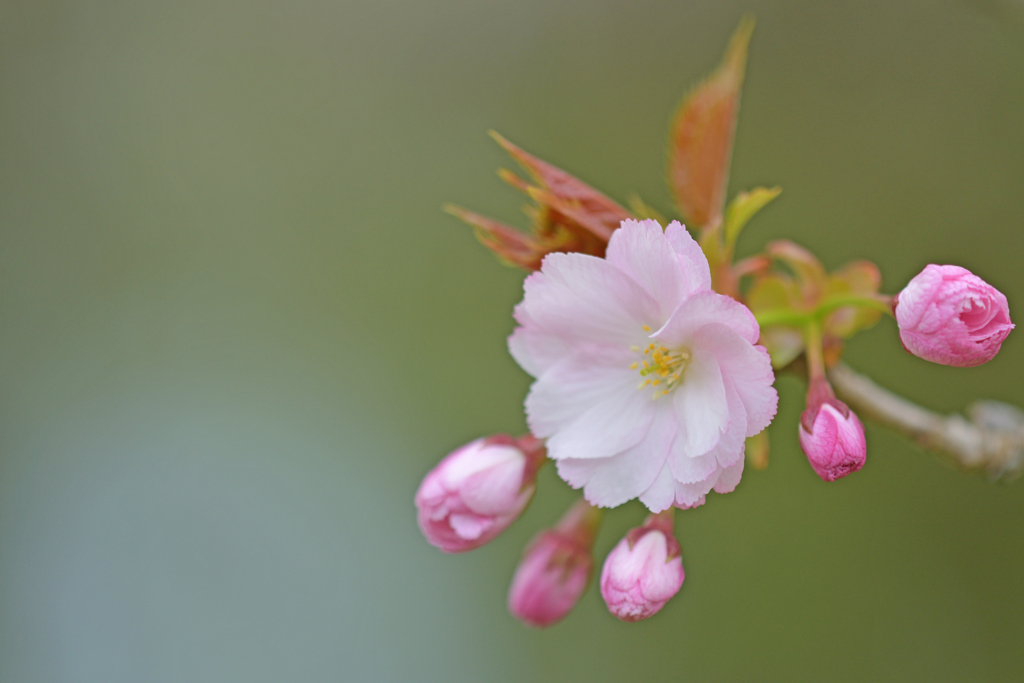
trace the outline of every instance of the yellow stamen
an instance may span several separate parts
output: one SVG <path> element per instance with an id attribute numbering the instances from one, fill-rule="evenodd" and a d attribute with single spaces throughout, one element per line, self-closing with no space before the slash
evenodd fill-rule
<path id="1" fill-rule="evenodd" d="M 650 326 L 646 325 L 643 325 L 642 328 L 645 332 L 650 332 L 651 330 Z"/>

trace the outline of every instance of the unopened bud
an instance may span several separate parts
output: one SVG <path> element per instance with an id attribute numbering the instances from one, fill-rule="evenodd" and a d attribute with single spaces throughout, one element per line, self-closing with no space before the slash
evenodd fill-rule
<path id="1" fill-rule="evenodd" d="M 589 583 L 593 568 L 591 549 L 600 519 L 600 511 L 581 500 L 569 510 L 555 529 L 545 530 L 528 545 L 513 578 L 508 597 L 508 607 L 513 616 L 530 625 L 537 627 L 547 627 L 561 620 L 573 609 Z"/>
<path id="2" fill-rule="evenodd" d="M 632 622 L 648 618 L 656 613 L 680 590 L 685 577 L 679 545 L 672 532 L 672 509 L 667 514 L 651 515 L 642 527 L 632 529 L 609 554 L 604 564 L 600 582 L 601 593 L 611 613 L 623 621 Z"/>
<path id="3" fill-rule="evenodd" d="M 914 355 L 939 364 L 961 367 L 977 366 L 991 360 L 998 352 L 1003 341 L 1014 326 L 1010 320 L 1006 296 L 967 270 L 958 266 L 930 264 L 919 274 L 912 279 L 896 299 L 894 310 L 904 348 Z"/>
<path id="4" fill-rule="evenodd" d="M 544 449 L 537 440 L 529 436 L 519 440 L 506 436 L 496 436 L 474 441 L 449 454 L 425 477 L 415 496 L 420 529 L 431 544 L 447 552 L 463 552 L 482 546 L 493 539 L 518 518 L 534 494 L 537 470 L 544 457 Z"/>
<path id="5" fill-rule="evenodd" d="M 847 405 L 837 399 L 825 379 L 813 381 L 808 393 L 808 405 L 801 417 L 799 432 L 800 444 L 812 467 L 823 480 L 830 482 L 862 469 L 866 459 L 866 441 L 863 427 L 856 415 Z"/>

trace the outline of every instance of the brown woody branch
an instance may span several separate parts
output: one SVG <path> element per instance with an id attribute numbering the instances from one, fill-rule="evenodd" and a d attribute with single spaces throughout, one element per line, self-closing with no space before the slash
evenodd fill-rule
<path id="1" fill-rule="evenodd" d="M 942 415 L 926 409 L 880 386 L 841 362 L 828 373 L 837 397 L 845 402 L 861 417 L 876 422 L 910 438 L 926 449 L 947 456 L 956 464 L 966 469 L 984 471 L 996 478 L 1017 476 L 1024 467 L 1024 412 L 1012 405 L 995 401 L 979 401 L 967 409 L 968 419 L 959 414 Z"/>

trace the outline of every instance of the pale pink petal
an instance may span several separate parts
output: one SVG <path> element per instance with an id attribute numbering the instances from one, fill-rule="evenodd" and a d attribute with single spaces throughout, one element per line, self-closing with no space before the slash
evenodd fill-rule
<path id="1" fill-rule="evenodd" d="M 641 442 L 619 454 L 610 458 L 592 459 L 564 459 L 557 461 L 558 474 L 574 488 L 584 488 L 584 495 L 591 504 L 602 507 L 615 507 L 637 497 L 647 489 L 661 470 L 677 430 L 677 424 L 668 404 L 663 404 L 654 419 L 647 434 Z"/>
<path id="2" fill-rule="evenodd" d="M 688 509 L 692 509 L 704 505 L 706 501 L 706 496 L 701 496 L 691 504 L 682 504 L 677 501 L 675 504 L 676 508 L 683 510 Z"/>
<path id="3" fill-rule="evenodd" d="M 641 342 L 645 337 L 643 326 L 661 323 L 657 302 L 625 273 L 603 259 L 577 253 L 553 253 L 545 257 L 541 270 L 530 275 L 524 283 L 524 299 L 516 310 L 517 317 L 528 320 L 528 324 L 570 343 L 609 343 L 627 347 Z"/>
<path id="4" fill-rule="evenodd" d="M 539 438 L 549 437 L 603 401 L 617 397 L 621 400 L 639 393 L 636 389 L 639 375 L 628 367 L 636 355 L 624 347 L 605 347 L 581 346 L 575 352 L 552 367 L 533 383 L 526 400 L 527 419 L 533 434 Z"/>
<path id="5" fill-rule="evenodd" d="M 449 492 L 458 489 L 467 478 L 479 472 L 511 462 L 522 461 L 523 457 L 522 452 L 514 446 L 487 444 L 485 439 L 477 439 L 452 453 L 444 462 L 444 467 L 439 470 L 440 480 Z"/>
<path id="6" fill-rule="evenodd" d="M 526 465 L 525 459 L 521 457 L 481 471 L 467 477 L 460 487 L 460 491 L 463 502 L 474 512 L 485 515 L 501 515 L 514 506 L 523 488 L 523 475 Z"/>
<path id="7" fill-rule="evenodd" d="M 707 259 L 698 243 L 693 239 L 684 226 L 677 221 L 672 221 L 666 228 L 665 235 L 676 253 L 685 276 L 684 293 L 688 294 L 711 289 L 711 278 L 709 266 Z"/>
<path id="8" fill-rule="evenodd" d="M 697 507 L 705 503 L 706 495 L 711 489 L 713 485 L 713 479 L 717 477 L 717 473 L 713 473 L 705 481 L 688 484 L 680 483 L 676 483 L 674 487 L 674 504 L 681 509 L 687 509 Z"/>
<path id="9" fill-rule="evenodd" d="M 654 513 L 660 512 L 672 506 L 674 499 L 675 483 L 669 466 L 666 462 L 652 484 L 638 499 Z"/>
<path id="10" fill-rule="evenodd" d="M 716 356 L 723 376 L 732 382 L 746 410 L 747 424 L 746 436 L 753 436 L 769 425 L 777 411 L 778 395 L 773 386 L 774 375 L 767 351 L 761 346 L 751 346 L 732 329 L 719 323 L 704 325 L 695 335 L 693 349 L 708 350 Z"/>
<path id="11" fill-rule="evenodd" d="M 713 489 L 720 494 L 724 494 L 732 492 L 741 480 L 745 459 L 741 457 L 732 465 L 721 470 Z"/>
<path id="12" fill-rule="evenodd" d="M 711 291 L 705 291 L 694 294 L 675 310 L 662 328 L 650 336 L 670 348 L 689 347 L 692 343 L 693 335 L 702 327 L 710 323 L 724 324 L 732 329 L 749 344 L 755 344 L 758 340 L 760 332 L 755 318 L 748 308 L 730 297 Z"/>
<path id="13" fill-rule="evenodd" d="M 669 463 L 674 479 L 680 483 L 689 483 L 702 482 L 715 471 L 718 465 L 713 451 L 696 457 L 687 455 L 683 449 L 674 449 L 670 458 Z"/>
<path id="14" fill-rule="evenodd" d="M 678 448 L 691 457 L 705 454 L 717 444 L 728 423 L 729 416 L 726 395 L 721 372 L 715 355 L 709 351 L 695 348 L 681 385 L 673 392 L 673 406 L 681 425 Z"/>
<path id="15" fill-rule="evenodd" d="M 453 530 L 463 539 L 470 541 L 478 539 L 489 529 L 494 525 L 494 519 L 491 517 L 484 517 L 473 514 L 452 514 L 449 518 L 449 522 Z"/>
<path id="16" fill-rule="evenodd" d="M 572 352 L 572 346 L 569 342 L 538 327 L 530 326 L 522 326 L 517 328 L 508 339 L 508 347 L 512 356 L 523 369 L 533 377 L 537 378 Z"/>
<path id="17" fill-rule="evenodd" d="M 674 250 L 657 221 L 652 220 L 636 221 L 628 219 L 623 221 L 620 228 L 613 233 L 607 248 L 606 260 L 628 275 L 656 300 L 660 308 L 659 322 L 667 318 L 683 299 L 684 295 L 685 278 Z"/>

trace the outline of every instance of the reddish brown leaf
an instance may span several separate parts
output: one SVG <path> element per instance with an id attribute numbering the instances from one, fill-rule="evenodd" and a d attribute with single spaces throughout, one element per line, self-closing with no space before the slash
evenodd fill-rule
<path id="1" fill-rule="evenodd" d="M 749 42 L 754 24 L 753 19 L 745 18 L 732 37 L 721 66 L 685 98 L 674 117 L 670 133 L 668 180 L 677 206 L 690 225 L 704 229 L 721 223 L 737 116 Z"/>
<path id="2" fill-rule="evenodd" d="M 530 235 L 497 221 L 454 205 L 445 205 L 444 210 L 473 227 L 477 238 L 482 244 L 494 252 L 503 262 L 530 270 L 537 270 L 546 252 L 543 245 Z"/>
<path id="3" fill-rule="evenodd" d="M 612 232 L 619 227 L 621 221 L 632 216 L 626 209 L 602 193 L 564 171 L 533 156 L 492 131 L 491 135 L 533 178 L 546 198 L 552 198 L 563 212 L 573 214 L 579 224 L 604 241 L 608 240 Z M 519 189 L 525 189 L 526 183 L 512 174 L 505 171 L 501 176 Z"/>
<path id="4" fill-rule="evenodd" d="M 533 156 L 492 132 L 492 136 L 529 174 L 534 184 L 503 168 L 498 174 L 509 184 L 531 197 L 536 204 L 527 209 L 533 223 L 529 232 L 518 230 L 500 222 L 455 206 L 448 206 L 444 209 L 472 226 L 478 239 L 504 262 L 531 270 L 539 269 L 544 256 L 553 252 L 576 252 L 603 257 L 610 236 L 623 220 L 632 217 L 628 211 L 598 191 L 567 173 Z"/>

